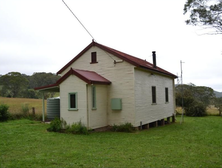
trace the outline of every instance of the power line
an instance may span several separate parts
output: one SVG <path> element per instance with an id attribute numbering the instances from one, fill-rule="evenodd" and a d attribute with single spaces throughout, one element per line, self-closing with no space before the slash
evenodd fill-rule
<path id="1" fill-rule="evenodd" d="M 86 31 L 86 32 L 91 36 L 92 40 L 96 41 L 95 40 L 94 38 L 91 34 L 86 28 L 83 24 L 73 12 L 64 1 L 65 0 L 62 0 L 63 2 L 69 10 L 78 21 Z"/>

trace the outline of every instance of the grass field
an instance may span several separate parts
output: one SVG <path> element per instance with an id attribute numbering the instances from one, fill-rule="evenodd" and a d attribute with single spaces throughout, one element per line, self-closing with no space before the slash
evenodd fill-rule
<path id="1" fill-rule="evenodd" d="M 23 105 L 27 105 L 29 108 L 29 112 L 32 113 L 32 107 L 35 107 L 35 113 L 38 114 L 42 114 L 42 99 L 36 99 L 20 98 L 12 98 L 0 97 L 0 104 L 3 103 L 8 105 L 9 107 L 9 112 L 13 114 L 17 113 L 21 113 L 22 111 L 22 107 Z M 47 105 L 46 100 L 45 101 L 45 110 Z"/>
<path id="2" fill-rule="evenodd" d="M 176 123 L 160 127 L 152 128 L 148 130 L 139 131 L 135 133 L 127 133 L 105 132 L 92 133 L 89 135 L 77 135 L 51 132 L 47 132 L 48 125 L 40 122 L 27 120 L 16 120 L 3 123 L 0 123 L 0 167 L 88 167 L 222 167 L 222 145 L 221 141 L 222 137 L 222 117 L 216 116 L 208 116 L 206 117 L 185 117 L 182 125 L 178 120 Z"/>

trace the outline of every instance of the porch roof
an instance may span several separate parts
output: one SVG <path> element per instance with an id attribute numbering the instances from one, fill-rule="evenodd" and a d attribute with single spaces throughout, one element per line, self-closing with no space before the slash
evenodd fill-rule
<path id="1" fill-rule="evenodd" d="M 93 71 L 82 70 L 76 69 L 72 69 L 72 68 L 64 75 L 54 84 L 49 85 L 40 87 L 34 88 L 36 90 L 48 92 L 59 92 L 59 85 L 71 75 L 75 75 L 76 76 L 82 80 L 89 84 L 103 84 L 107 85 L 111 84 L 111 82 L 102 76 Z"/>
<path id="2" fill-rule="evenodd" d="M 45 92 L 59 92 L 60 91 L 59 86 L 59 84 L 58 86 L 56 82 L 55 84 L 44 86 L 35 88 L 33 89 Z"/>
<path id="3" fill-rule="evenodd" d="M 72 69 L 72 67 L 70 71 L 72 71 L 71 73 L 77 76 L 84 81 L 89 84 L 107 84 L 107 85 L 111 84 L 111 82 L 102 76 L 93 71 L 82 70 L 76 69 Z"/>

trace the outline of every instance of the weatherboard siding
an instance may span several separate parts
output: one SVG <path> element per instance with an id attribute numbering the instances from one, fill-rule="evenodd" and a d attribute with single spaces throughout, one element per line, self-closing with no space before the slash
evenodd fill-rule
<path id="1" fill-rule="evenodd" d="M 88 106 L 89 124 L 89 128 L 93 129 L 107 126 L 108 125 L 107 114 L 107 102 L 108 104 L 107 97 L 107 85 L 94 85 L 96 89 L 96 96 L 95 94 L 96 100 L 96 107 L 94 110 L 92 107 L 92 87 L 91 85 L 87 85 L 88 91 Z"/>
<path id="2" fill-rule="evenodd" d="M 139 127 L 140 123 L 145 124 L 149 123 L 169 117 L 174 113 L 175 104 L 174 97 L 174 85 L 173 87 L 174 80 L 170 78 L 163 76 L 152 74 L 148 72 L 135 69 L 135 109 L 136 113 L 135 118 L 135 125 Z M 152 92 L 151 88 L 152 86 L 156 86 L 156 104 L 152 104 Z M 169 102 L 165 102 L 165 90 L 166 86 L 168 88 L 169 100 Z"/>
<path id="3" fill-rule="evenodd" d="M 87 112 L 86 93 L 86 83 L 77 77 L 73 75 L 71 75 L 64 81 L 60 84 L 60 117 L 66 121 L 68 125 L 69 124 L 72 124 L 80 121 L 84 124 L 87 125 Z M 78 110 L 69 110 L 69 97 L 68 99 L 69 93 L 74 93 L 76 92 L 77 94 L 77 105 Z"/>
<path id="4" fill-rule="evenodd" d="M 119 124 L 123 123 L 128 122 L 134 123 L 135 122 L 134 89 L 134 66 L 124 61 L 123 62 L 114 64 L 114 60 L 119 60 L 121 59 L 111 54 L 106 52 L 95 46 L 93 46 L 74 62 L 65 70 L 60 74 L 63 75 L 71 69 L 69 68 L 85 70 L 94 71 L 101 75 L 107 79 L 112 82 L 108 87 L 108 95 L 107 99 L 108 103 L 107 109 L 108 117 L 108 125 Z M 111 110 L 111 98 L 122 98 L 122 110 L 118 111 Z M 91 64 L 91 52 L 97 52 L 97 63 Z"/>

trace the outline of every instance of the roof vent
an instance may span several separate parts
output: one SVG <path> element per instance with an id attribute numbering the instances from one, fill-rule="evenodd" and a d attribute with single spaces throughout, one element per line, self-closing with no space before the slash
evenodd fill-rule
<path id="1" fill-rule="evenodd" d="M 154 68 L 158 67 L 156 65 L 156 51 L 154 51 L 152 52 L 153 60 L 153 68 Z"/>

